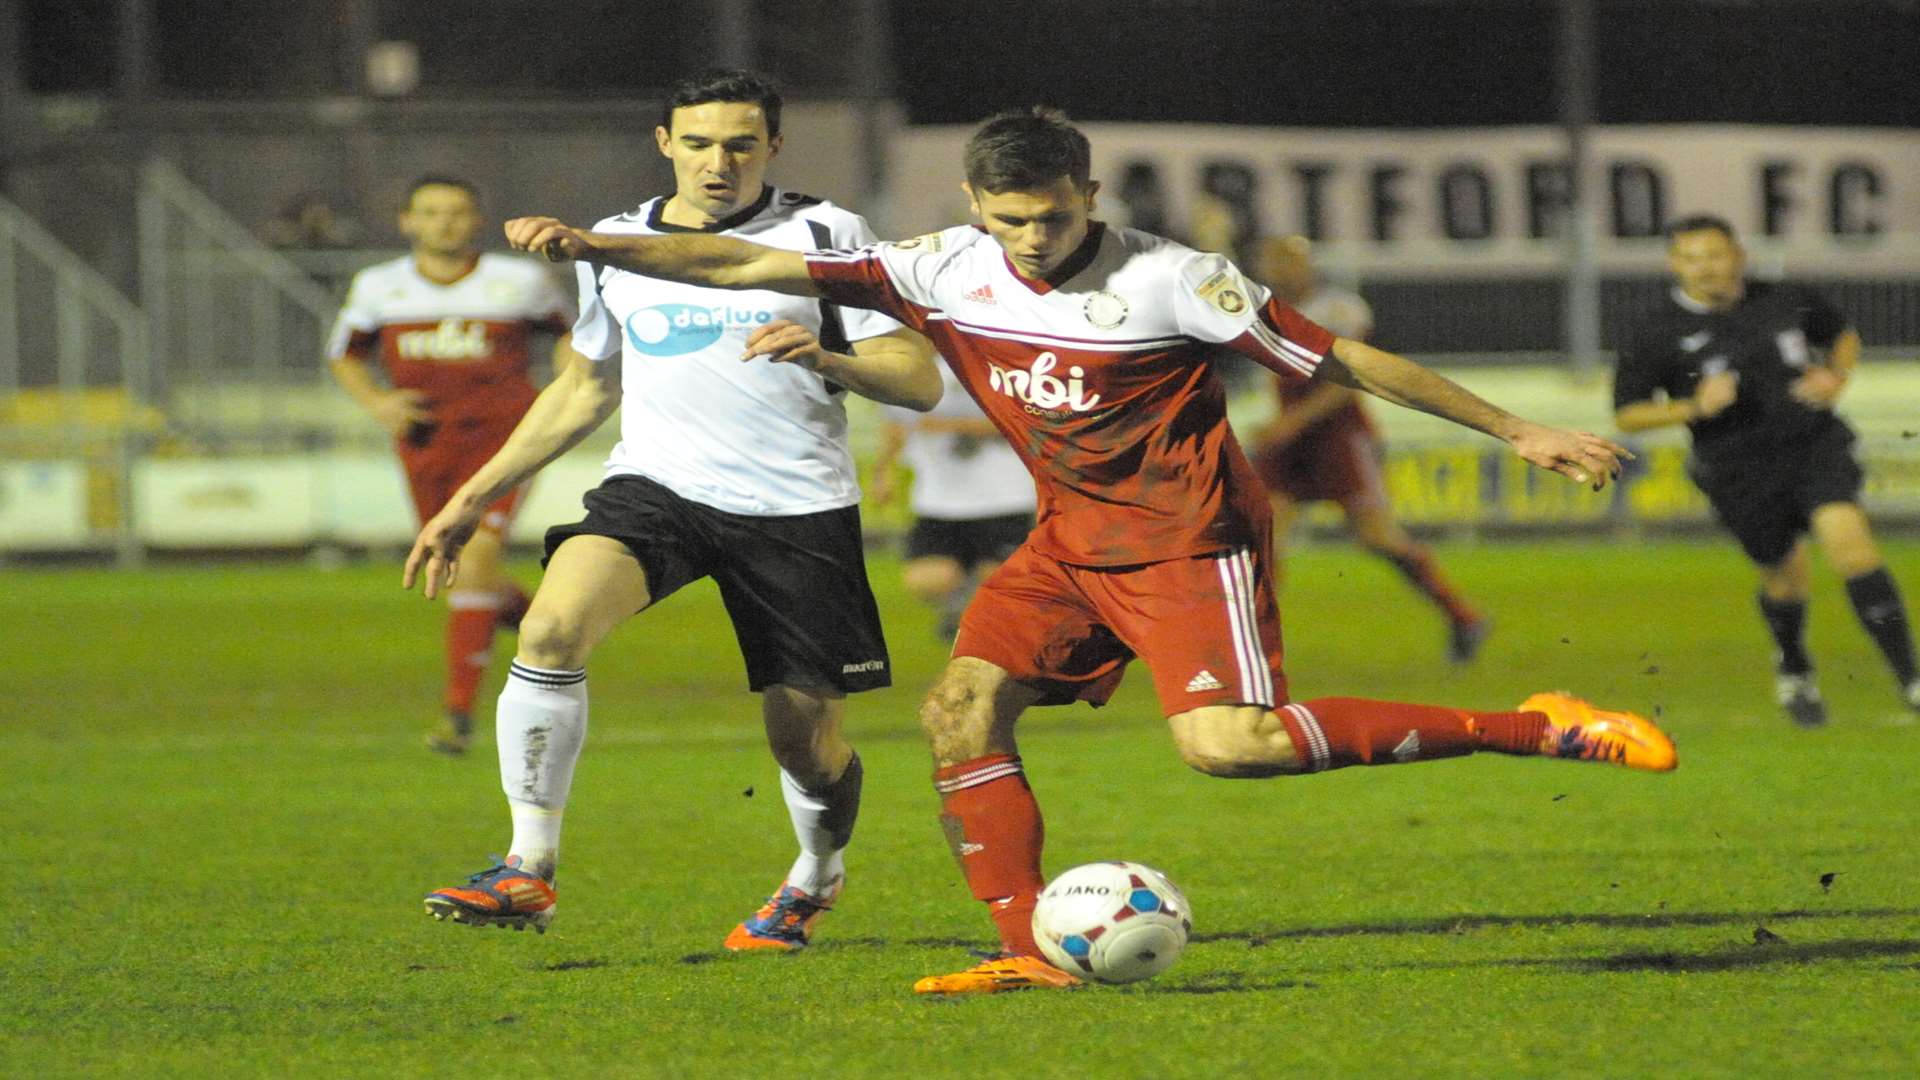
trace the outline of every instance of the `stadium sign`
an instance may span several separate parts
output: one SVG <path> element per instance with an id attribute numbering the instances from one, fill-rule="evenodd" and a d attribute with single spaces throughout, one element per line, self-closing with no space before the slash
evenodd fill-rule
<path id="1" fill-rule="evenodd" d="M 1323 259 L 1339 273 L 1405 277 L 1552 272 L 1565 258 L 1571 176 L 1561 131 L 1547 127 L 1410 131 L 1169 125 L 1089 124 L 1103 217 L 1187 238 L 1207 248 L 1232 250 L 1254 235 L 1299 232 L 1321 243 Z M 1662 257 L 1661 225 L 1678 214 L 1707 211 L 1725 215 L 1744 233 L 1760 272 L 1845 276 L 1906 276 L 1920 259 L 1920 132 L 1718 125 L 1597 127 L 1592 134 L 1588 185 L 1597 259 L 1612 272 L 1658 272 Z M 963 219 L 967 209 L 955 183 L 966 126 L 903 128 L 893 144 L 894 220 L 913 230 Z"/>

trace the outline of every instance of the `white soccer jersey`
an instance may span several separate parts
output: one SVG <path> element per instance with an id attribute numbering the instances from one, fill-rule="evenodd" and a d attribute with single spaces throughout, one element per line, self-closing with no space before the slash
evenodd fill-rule
<path id="1" fill-rule="evenodd" d="M 901 325 L 885 315 L 762 290 L 738 291 L 691 286 L 579 262 L 580 312 L 572 347 L 595 362 L 620 357 L 624 365 L 621 440 L 607 460 L 606 475 L 642 475 L 686 498 L 726 512 L 759 516 L 803 514 L 854 505 L 861 497 L 849 448 L 843 390 L 797 364 L 741 360 L 747 335 L 757 327 L 784 318 L 814 330 L 830 348 L 891 332 Z M 863 218 L 828 202 L 768 187 L 754 204 L 704 230 L 690 230 L 663 221 L 664 196 L 594 226 L 597 232 L 640 235 L 693 231 L 723 233 L 791 251 L 864 245 L 874 238 Z"/>
<path id="2" fill-rule="evenodd" d="M 1295 302 L 1293 306 L 1303 315 L 1339 336 L 1353 340 L 1366 340 L 1372 333 L 1373 317 L 1370 305 L 1357 293 L 1335 286 L 1319 285 L 1307 296 Z"/>
<path id="3" fill-rule="evenodd" d="M 987 420 L 948 366 L 941 364 L 944 394 L 939 404 L 927 414 L 892 406 L 885 408 L 888 419 L 908 428 L 901 457 L 914 472 L 910 504 L 914 515 L 955 521 L 1033 512 L 1036 504 L 1034 485 L 1024 463 L 997 432 L 969 435 L 956 432 L 922 430 L 916 425 L 923 419 Z"/>

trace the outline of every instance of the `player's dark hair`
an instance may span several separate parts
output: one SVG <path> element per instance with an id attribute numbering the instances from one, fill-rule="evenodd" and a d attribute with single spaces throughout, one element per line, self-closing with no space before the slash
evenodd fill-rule
<path id="1" fill-rule="evenodd" d="M 1717 231 L 1730 240 L 1737 240 L 1734 227 L 1728 220 L 1717 215 L 1701 213 L 1684 216 L 1670 223 L 1665 232 L 1669 243 L 1682 233 L 1710 230 Z"/>
<path id="2" fill-rule="evenodd" d="M 480 202 L 480 196 L 477 188 L 470 182 L 464 179 L 444 174 L 428 174 L 419 177 L 409 186 L 403 206 L 410 209 L 415 196 L 421 189 L 430 186 L 447 186 L 457 188 L 467 193 L 477 207 Z"/>
<path id="3" fill-rule="evenodd" d="M 757 104 L 761 109 L 770 138 L 779 135 L 783 99 L 776 85 L 765 77 L 743 69 L 714 68 L 676 86 L 663 105 L 660 125 L 671 132 L 673 111 L 682 107 L 715 102 L 749 102 Z"/>
<path id="4" fill-rule="evenodd" d="M 986 120 L 967 142 L 963 157 L 966 180 L 976 191 L 997 192 L 1032 190 L 1049 186 L 1065 175 L 1077 189 L 1086 190 L 1090 177 L 1090 142 L 1062 111 L 1043 106 L 1000 112 Z"/>

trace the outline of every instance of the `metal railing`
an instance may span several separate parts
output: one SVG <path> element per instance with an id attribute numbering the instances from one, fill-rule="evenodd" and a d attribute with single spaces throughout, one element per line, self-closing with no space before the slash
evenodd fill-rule
<path id="1" fill-rule="evenodd" d="M 297 419 L 287 415 L 282 389 L 313 384 L 321 374 L 319 359 L 338 304 L 324 289 L 219 207 L 170 164 L 155 159 L 145 166 L 137 199 L 142 304 L 153 328 L 155 400 L 164 402 L 173 421 L 185 429 L 212 432 L 284 430 Z"/>
<path id="2" fill-rule="evenodd" d="M 0 198 L 0 395 L 16 402 L 23 391 L 44 391 L 69 401 L 75 410 L 89 388 L 122 388 L 143 401 L 151 378 L 151 349 L 146 319 L 140 309 L 12 202 Z"/>
<path id="3" fill-rule="evenodd" d="M 64 468 L 75 481 L 65 491 L 89 490 L 85 520 L 74 522 L 69 542 L 114 552 L 123 564 L 137 564 L 143 554 L 132 533 L 132 463 L 154 419 L 145 407 L 152 374 L 148 326 L 141 310 L 16 205 L 0 198 L 0 470 L 0 488 L 7 496 L 29 495 L 27 507 L 0 506 L 0 523 L 11 529 L 23 525 L 19 515 L 36 513 L 30 496 L 47 489 L 48 469 Z"/>

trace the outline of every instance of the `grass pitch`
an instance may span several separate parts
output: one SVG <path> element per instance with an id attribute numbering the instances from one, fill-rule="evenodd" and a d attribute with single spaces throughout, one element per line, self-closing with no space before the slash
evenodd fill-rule
<path id="1" fill-rule="evenodd" d="M 892 632 L 898 687 L 853 699 L 849 726 L 869 770 L 848 893 L 806 956 L 728 955 L 718 942 L 779 880 L 793 841 L 717 597 L 701 585 L 627 626 L 593 661 L 593 724 L 569 815 L 558 920 L 546 937 L 434 923 L 418 898 L 479 868 L 508 836 L 489 743 L 465 761 L 434 758 L 419 747 L 440 686 L 439 611 L 396 590 L 397 568 L 9 572 L 2 578 L 11 633 L 0 667 L 11 903 L 0 937 L 0 1062 L 18 1076 L 746 1076 L 1906 1075 L 1920 1055 L 1920 737 L 1830 575 L 1821 580 L 1810 634 L 1835 719 L 1826 731 L 1798 731 L 1776 716 L 1750 573 L 1731 546 L 1554 546 L 1444 548 L 1445 566 L 1498 623 L 1480 663 L 1457 673 L 1442 661 L 1441 622 L 1385 568 L 1337 547 L 1297 555 L 1285 604 L 1294 695 L 1344 693 L 1500 707 L 1552 686 L 1662 716 L 1682 748 L 1672 776 L 1492 756 L 1265 782 L 1214 781 L 1183 770 L 1138 669 L 1113 705 L 1035 711 L 1023 724 L 1023 751 L 1049 823 L 1048 869 L 1119 856 L 1168 869 L 1195 903 L 1197 938 L 1172 972 L 1139 986 L 951 1001 L 915 998 L 912 979 L 965 964 L 991 933 L 940 841 L 914 705 L 945 656 L 884 559 L 873 570 Z M 1910 600 L 1920 604 L 1920 546 L 1890 548 Z"/>

